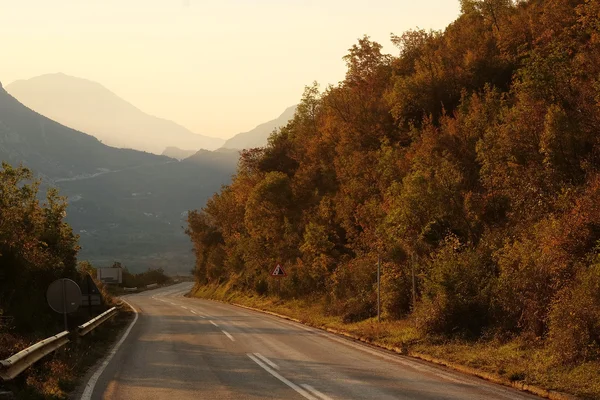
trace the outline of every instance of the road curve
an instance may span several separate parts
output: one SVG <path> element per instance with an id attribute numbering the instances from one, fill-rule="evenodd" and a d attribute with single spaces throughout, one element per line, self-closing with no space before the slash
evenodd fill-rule
<path id="1" fill-rule="evenodd" d="M 405 357 L 350 341 L 325 332 L 267 315 L 220 303 L 182 297 L 192 284 L 182 284 L 127 297 L 127 301 L 138 310 L 138 319 L 110 360 L 88 374 L 86 390 L 82 387 L 78 397 L 83 400 L 112 399 L 140 400 L 153 399 L 306 399 L 317 400 L 340 399 L 499 399 L 506 400 L 533 399 L 537 397 Z"/>

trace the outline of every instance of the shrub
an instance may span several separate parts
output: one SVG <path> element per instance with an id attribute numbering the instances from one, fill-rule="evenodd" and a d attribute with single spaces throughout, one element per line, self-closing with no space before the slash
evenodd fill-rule
<path id="1" fill-rule="evenodd" d="M 268 283 L 265 278 L 261 278 L 256 281 L 255 286 L 255 291 L 261 296 L 266 295 L 268 292 Z"/>
<path id="2" fill-rule="evenodd" d="M 381 298 L 383 308 L 387 316 L 393 319 L 399 319 L 407 315 L 410 311 L 411 306 L 412 278 L 410 268 L 408 264 L 399 265 L 387 263 L 382 266 L 381 284 L 382 288 Z"/>
<path id="3" fill-rule="evenodd" d="M 428 266 L 429 272 L 425 278 L 422 288 L 422 300 L 417 306 L 416 313 L 417 327 L 425 333 L 442 334 L 446 335 L 459 334 L 468 337 L 478 337 L 489 324 L 491 315 L 491 298 L 492 290 L 496 280 L 496 269 L 489 252 L 481 249 L 471 249 L 460 245 L 455 237 L 448 237 L 441 248 L 434 255 Z"/>
<path id="4" fill-rule="evenodd" d="M 550 316 L 549 342 L 550 346 L 561 362 L 572 362 L 600 359 L 600 256 L 595 261 L 587 268 L 583 268 L 577 276 L 572 285 L 562 290 L 553 304 Z"/>
<path id="5" fill-rule="evenodd" d="M 366 256 L 363 258 L 358 258 L 351 261 L 349 263 L 340 265 L 333 274 L 330 282 L 333 301 L 333 313 L 341 315 L 344 322 L 354 322 L 366 319 L 376 315 L 376 260 L 372 257 Z"/>

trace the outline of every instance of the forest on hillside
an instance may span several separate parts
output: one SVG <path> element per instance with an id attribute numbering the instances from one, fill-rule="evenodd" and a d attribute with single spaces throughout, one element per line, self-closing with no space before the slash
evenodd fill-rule
<path id="1" fill-rule="evenodd" d="M 321 91 L 317 84 L 307 87 L 293 121 L 270 137 L 268 146 L 243 152 L 233 182 L 213 197 L 202 210 L 189 213 L 188 232 L 196 248 L 196 277 L 200 284 L 228 283 L 233 289 L 273 295 L 277 288 L 269 273 L 278 262 L 288 273 L 277 294 L 284 298 L 306 298 L 323 302 L 329 312 L 354 322 L 376 315 L 376 261 L 381 256 L 384 319 L 411 318 L 423 333 L 464 338 L 524 336 L 544 340 L 563 363 L 600 358 L 600 2 L 593 0 L 461 0 L 461 16 L 443 31 L 411 30 L 392 38 L 399 54 L 385 55 L 380 45 L 364 37 L 348 50 L 346 79 Z"/>

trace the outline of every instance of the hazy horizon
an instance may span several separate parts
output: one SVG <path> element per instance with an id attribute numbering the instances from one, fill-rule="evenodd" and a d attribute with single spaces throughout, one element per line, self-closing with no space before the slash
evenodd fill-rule
<path id="1" fill-rule="evenodd" d="M 99 3 L 81 3 L 74 0 L 58 0 L 51 3 L 39 0 L 24 2 L 0 2 L 0 33 L 12 39 L 4 44 L 0 80 L 5 87 L 16 81 L 53 73 L 60 73 L 97 82 L 144 112 L 176 122 L 199 134 L 226 139 L 276 117 L 288 107 L 298 102 L 304 87 L 316 80 L 324 87 L 344 79 L 345 64 L 341 57 L 364 33 L 383 45 L 386 53 L 396 54 L 397 50 L 389 43 L 390 33 L 400 34 L 410 28 L 443 29 L 459 15 L 459 1 L 425 0 L 417 4 L 407 1 L 376 0 L 369 2 L 332 0 L 327 2 L 258 0 L 252 3 L 239 0 L 203 1 L 132 0 L 125 3 L 112 0 Z"/>

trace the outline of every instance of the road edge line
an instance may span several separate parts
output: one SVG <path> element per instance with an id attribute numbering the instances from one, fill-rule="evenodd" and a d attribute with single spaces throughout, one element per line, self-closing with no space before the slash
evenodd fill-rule
<path id="1" fill-rule="evenodd" d="M 108 354 L 104 359 L 101 364 L 90 378 L 86 384 L 85 389 L 83 393 L 80 398 L 80 400 L 90 400 L 98 380 L 116 353 L 127 338 L 133 327 L 136 323 L 138 319 L 138 313 L 136 309 L 128 302 L 122 298 L 120 299 L 130 307 L 133 311 L 135 315 L 133 320 L 130 324 L 125 332 L 118 342 L 113 346 Z"/>

